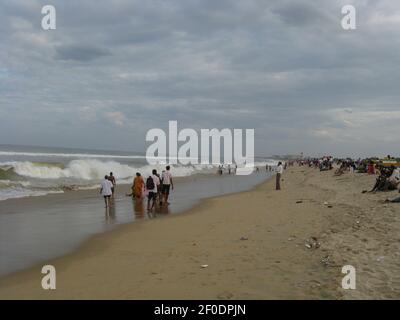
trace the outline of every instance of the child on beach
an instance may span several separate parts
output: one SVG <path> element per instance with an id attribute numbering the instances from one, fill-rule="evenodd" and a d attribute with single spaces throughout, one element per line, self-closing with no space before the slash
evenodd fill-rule
<path id="1" fill-rule="evenodd" d="M 110 178 L 106 175 L 101 183 L 100 194 L 104 197 L 105 205 L 106 208 L 111 206 L 110 197 L 111 199 L 113 185 L 109 179 Z"/>

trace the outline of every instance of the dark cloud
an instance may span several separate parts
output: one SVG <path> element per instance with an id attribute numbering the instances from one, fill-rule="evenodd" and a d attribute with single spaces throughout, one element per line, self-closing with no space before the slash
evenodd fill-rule
<path id="1" fill-rule="evenodd" d="M 398 31 L 400 24 L 400 3 L 388 0 L 371 1 L 352 0 L 357 9 L 358 29 L 349 33 L 341 28 L 341 6 L 347 4 L 347 0 L 286 0 L 276 1 L 254 0 L 191 0 L 183 1 L 148 0 L 88 0 L 82 1 L 0 0 L 0 114 L 4 122 L 0 129 L 0 143 L 14 143 L 59 145 L 58 141 L 82 147 L 136 149 L 145 148 L 144 136 L 151 127 L 167 127 L 167 120 L 178 120 L 180 127 L 214 127 L 256 128 L 257 153 L 266 154 L 322 150 L 342 153 L 394 153 L 388 149 L 399 146 L 397 141 L 392 139 L 397 129 L 400 73 Z M 40 28 L 41 6 L 52 3 L 57 9 L 57 30 L 45 31 Z M 114 135 L 103 140 L 97 138 L 105 126 Z M 49 135 L 44 128 L 54 128 Z"/>
<path id="2" fill-rule="evenodd" d="M 292 1 L 290 2 L 285 2 L 276 6 L 276 7 L 272 9 L 272 12 L 277 15 L 285 24 L 295 26 L 297 27 L 308 26 L 316 27 L 319 23 L 326 23 L 329 19 L 329 14 L 319 9 L 319 6 L 314 3 L 308 3 L 296 1 Z"/>
<path id="3" fill-rule="evenodd" d="M 56 59 L 67 60 L 72 60 L 85 62 L 90 61 L 104 56 L 111 55 L 110 51 L 102 48 L 80 44 L 82 45 L 74 45 L 58 46 L 54 49 L 56 49 Z"/>

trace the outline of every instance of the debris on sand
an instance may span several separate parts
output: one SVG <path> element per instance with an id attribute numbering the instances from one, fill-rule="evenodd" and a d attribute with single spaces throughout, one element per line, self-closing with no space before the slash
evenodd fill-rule
<path id="1" fill-rule="evenodd" d="M 305 241 L 305 246 L 309 249 L 316 249 L 320 247 L 320 243 L 319 243 L 317 238 L 315 237 L 311 237 Z"/>
<path id="2" fill-rule="evenodd" d="M 246 237 L 242 236 L 240 239 L 241 241 L 245 241 L 248 240 L 248 237 Z"/>
<path id="3" fill-rule="evenodd" d="M 330 262 L 330 256 L 328 255 L 324 257 L 323 257 L 321 261 L 321 263 L 325 266 L 329 266 Z"/>

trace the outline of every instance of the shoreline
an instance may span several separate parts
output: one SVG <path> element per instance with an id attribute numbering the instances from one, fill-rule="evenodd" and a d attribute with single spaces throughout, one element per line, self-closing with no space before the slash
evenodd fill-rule
<path id="1" fill-rule="evenodd" d="M 125 224 L 112 231 L 94 236 L 73 253 L 48 261 L 57 269 L 57 290 L 44 291 L 40 285 L 42 275 L 38 266 L 0 279 L 0 299 L 236 299 L 355 299 L 400 298 L 398 235 L 400 224 L 398 207 L 379 203 L 390 193 L 364 195 L 360 192 L 374 181 L 374 176 L 346 174 L 340 177 L 333 176 L 333 172 L 322 172 L 304 167 L 288 168 L 283 177 L 283 191 L 275 192 L 273 178 L 249 191 L 206 199 L 185 213 L 147 223 Z M 341 285 L 341 267 L 348 263 L 357 267 L 357 290 L 342 290 Z M 305 246 L 312 237 L 317 239 L 319 246 L 309 248 Z"/>
<path id="2" fill-rule="evenodd" d="M 79 265 L 85 260 L 90 263 L 90 257 L 94 258 L 111 252 L 120 251 L 121 249 L 115 248 L 113 244 L 114 240 L 132 236 L 136 239 L 129 239 L 128 243 L 136 244 L 135 240 L 143 238 L 146 240 L 142 244 L 144 248 L 137 244 L 132 246 L 141 253 L 136 252 L 135 257 L 141 260 L 141 254 L 145 255 L 148 258 L 149 251 L 156 250 L 158 254 L 153 255 L 152 259 L 161 260 L 155 264 L 149 263 L 157 268 L 160 268 L 160 262 L 165 258 L 169 260 L 176 255 L 169 250 L 174 249 L 167 240 L 174 241 L 170 238 L 178 237 L 179 243 L 183 240 L 184 251 L 189 250 L 185 263 L 196 264 L 193 276 L 200 272 L 205 273 L 207 279 L 210 275 L 207 268 L 203 269 L 200 265 L 205 264 L 209 258 L 204 259 L 204 261 L 194 257 L 190 257 L 190 250 L 198 250 L 202 246 L 197 237 L 205 237 L 204 241 L 209 242 L 206 232 L 212 232 L 215 228 L 208 219 L 205 219 L 204 215 L 210 218 L 210 212 L 217 202 L 218 211 L 222 209 L 225 219 L 229 217 L 230 213 L 238 209 L 236 200 L 234 204 L 229 201 L 236 198 L 247 198 L 243 201 L 239 200 L 244 210 L 247 208 L 246 202 L 256 193 L 260 193 L 264 190 L 275 193 L 273 189 L 274 181 L 275 180 L 271 179 L 248 191 L 233 194 L 208 198 L 193 208 L 181 214 L 172 216 L 167 219 L 161 219 L 153 220 L 152 223 L 136 223 L 122 225 L 117 228 L 106 233 L 98 234 L 93 236 L 75 251 L 62 257 L 56 259 L 52 259 L 48 262 L 56 267 L 57 271 L 57 277 L 58 289 L 52 292 L 42 290 L 40 287 L 40 280 L 42 276 L 40 272 L 42 264 L 26 270 L 0 278 L 0 298 L 29 298 L 42 299 L 53 298 L 58 299 L 69 298 L 80 299 L 95 298 L 103 299 L 110 298 L 123 299 L 127 298 L 142 299 L 153 298 L 157 299 L 170 298 L 174 299 L 201 298 L 221 299 L 240 298 L 246 299 L 259 298 L 257 294 L 253 293 L 244 294 L 238 297 L 232 293 L 227 292 L 223 290 L 214 296 L 199 294 L 186 296 L 189 292 L 183 293 L 178 290 L 172 294 L 169 288 L 165 288 L 164 294 L 159 292 L 160 288 L 157 282 L 163 281 L 156 277 L 159 273 L 151 270 L 150 274 L 146 273 L 146 276 L 155 277 L 155 284 L 153 283 L 151 287 L 158 293 L 149 295 L 145 293 L 125 296 L 122 294 L 108 296 L 109 292 L 108 288 L 102 294 L 100 288 L 93 288 L 95 292 L 83 292 L 80 290 L 91 286 L 87 285 L 83 285 L 81 289 L 77 288 L 79 292 L 73 292 L 59 289 L 63 284 L 71 283 L 69 277 L 66 273 L 70 274 L 72 268 Z M 254 242 L 251 238 L 252 232 L 242 226 L 244 216 L 234 222 L 239 233 L 231 239 L 233 246 L 240 251 L 246 251 L 247 244 Z M 101 262 L 96 262 L 95 265 L 105 267 L 107 273 L 116 267 L 112 262 L 116 259 L 108 257 L 105 259 L 101 258 Z M 101 283 L 105 278 L 111 280 L 107 287 L 113 287 L 117 289 L 122 279 L 109 279 L 110 275 L 104 275 L 97 281 Z M 224 237 L 230 233 L 226 228 L 226 222 L 223 218 L 222 222 L 219 217 L 218 221 L 214 221 L 224 228 Z M 284 259 L 281 256 L 282 261 L 277 260 L 273 262 L 275 269 L 274 273 L 281 268 Z M 198 222 L 201 222 L 205 232 L 193 237 L 193 233 L 197 233 Z M 143 266 L 137 264 L 134 266 L 140 270 L 147 270 L 147 264 L 143 261 Z M 246 257 L 242 263 L 248 268 L 247 264 L 251 264 L 251 257 Z M 141 282 L 140 271 L 134 273 L 137 283 Z M 234 272 L 235 267 L 226 269 L 230 278 Z M 129 265 L 124 265 L 125 274 L 129 279 Z M 178 273 L 183 273 L 190 278 L 192 272 L 186 270 Z M 84 276 L 87 280 L 91 279 L 90 275 L 85 268 L 86 277 Z M 187 225 L 189 222 L 190 228 L 182 228 L 181 224 Z M 176 231 L 169 231 L 165 232 L 168 226 Z M 244 237 L 248 237 L 248 240 L 241 240 L 240 234 Z M 218 204 L 221 200 L 224 204 L 224 208 Z M 162 247 L 167 246 L 168 248 L 157 248 L 162 242 Z M 269 268 L 260 268 L 259 272 L 263 270 L 269 270 Z M 207 252 L 202 252 L 201 255 L 208 256 Z M 275 280 L 274 286 L 281 286 Z M 218 250 L 219 253 L 226 252 L 225 248 L 222 251 Z M 187 243 L 187 236 L 192 239 Z M 306 271 L 302 268 L 298 269 L 305 273 Z M 271 229 L 266 231 L 275 234 Z M 193 224 L 188 220 L 196 220 Z M 257 224 L 257 228 L 261 228 L 261 224 Z M 151 241 L 151 244 L 146 245 L 147 241 Z M 228 250 L 234 254 L 235 250 Z M 77 273 L 78 278 L 82 270 Z M 127 260 L 136 260 L 133 257 Z M 89 271 L 95 266 L 91 265 Z M 231 219 L 228 224 L 233 224 Z M 154 237 L 160 241 L 154 241 Z M 301 290 L 297 293 L 301 296 Z M 127 249 L 124 245 L 123 251 Z M 178 229 L 182 233 L 177 233 Z M 218 257 L 213 257 L 213 259 L 218 259 Z M 180 276 L 175 274 L 175 278 Z M 137 284 L 133 286 L 137 289 Z M 208 244 L 212 246 L 213 242 Z M 181 265 L 180 262 L 175 265 Z M 117 273 L 124 272 L 120 270 Z M 175 285 L 179 283 L 174 281 Z M 218 218 L 214 215 L 214 219 Z M 261 217 L 253 217 L 258 219 Z M 180 224 L 177 228 L 176 224 Z M 220 235 L 216 235 L 218 239 Z M 181 238 L 185 235 L 185 239 Z"/>
<path id="3" fill-rule="evenodd" d="M 126 184 L 118 185 L 114 205 L 111 209 L 105 210 L 103 202 L 96 189 L 72 191 L 61 194 L 53 194 L 40 197 L 7 200 L 0 204 L 1 211 L 0 226 L 7 227 L 0 230 L 3 240 L 0 249 L 0 256 L 7 257 L 1 261 L 0 272 L 0 277 L 20 271 L 35 265 L 40 262 L 59 257 L 72 252 L 93 235 L 108 232 L 124 224 L 135 223 L 151 219 L 183 213 L 197 205 L 204 199 L 220 195 L 240 192 L 250 189 L 269 178 L 268 174 L 262 173 L 244 177 L 236 177 L 232 175 L 219 176 L 207 174 L 194 175 L 186 177 L 179 177 L 175 179 L 175 190 L 172 194 L 172 202 L 170 206 L 157 208 L 150 216 L 146 210 L 146 198 L 139 202 L 133 202 L 131 198 L 124 196 L 130 189 L 130 185 Z M 9 230 L 17 230 L 17 234 L 10 234 Z"/>

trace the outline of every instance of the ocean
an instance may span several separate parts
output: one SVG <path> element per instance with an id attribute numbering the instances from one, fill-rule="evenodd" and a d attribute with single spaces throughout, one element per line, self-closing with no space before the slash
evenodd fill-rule
<path id="1" fill-rule="evenodd" d="M 41 147 L 0 145 L 0 201 L 9 199 L 36 196 L 41 196 L 53 193 L 62 193 L 66 191 L 98 188 L 99 183 L 104 176 L 112 171 L 119 184 L 130 184 L 136 172 L 141 172 L 142 176 L 147 176 L 154 168 L 161 172 L 166 164 L 148 165 L 144 153 L 100 150 L 93 150 Z M 175 177 L 183 177 L 198 174 L 214 173 L 218 165 L 174 165 L 172 169 Z M 274 165 L 276 161 L 269 159 L 262 159 L 256 164 L 263 167 L 267 164 Z"/>
<path id="2" fill-rule="evenodd" d="M 107 231 L 121 224 L 162 217 L 183 212 L 206 198 L 248 190 L 269 178 L 272 173 L 265 170 L 265 164 L 275 165 L 276 161 L 268 159 L 260 159 L 256 164 L 263 167 L 259 171 L 247 176 L 217 175 L 217 165 L 191 166 L 173 165 L 171 171 L 175 179 L 175 190 L 170 194 L 171 205 L 165 208 L 158 208 L 153 217 L 146 213 L 146 201 L 136 203 L 126 196 L 134 175 L 138 170 L 145 178 L 152 168 L 163 169 L 165 165 L 150 166 L 142 153 L 126 152 L 38 147 L 0 146 L 0 276 L 17 271 L 47 260 L 69 253 L 79 246 L 84 240 L 95 234 Z M 117 187 L 114 206 L 109 213 L 104 208 L 104 202 L 99 193 L 99 181 L 111 171 L 116 175 Z"/>

